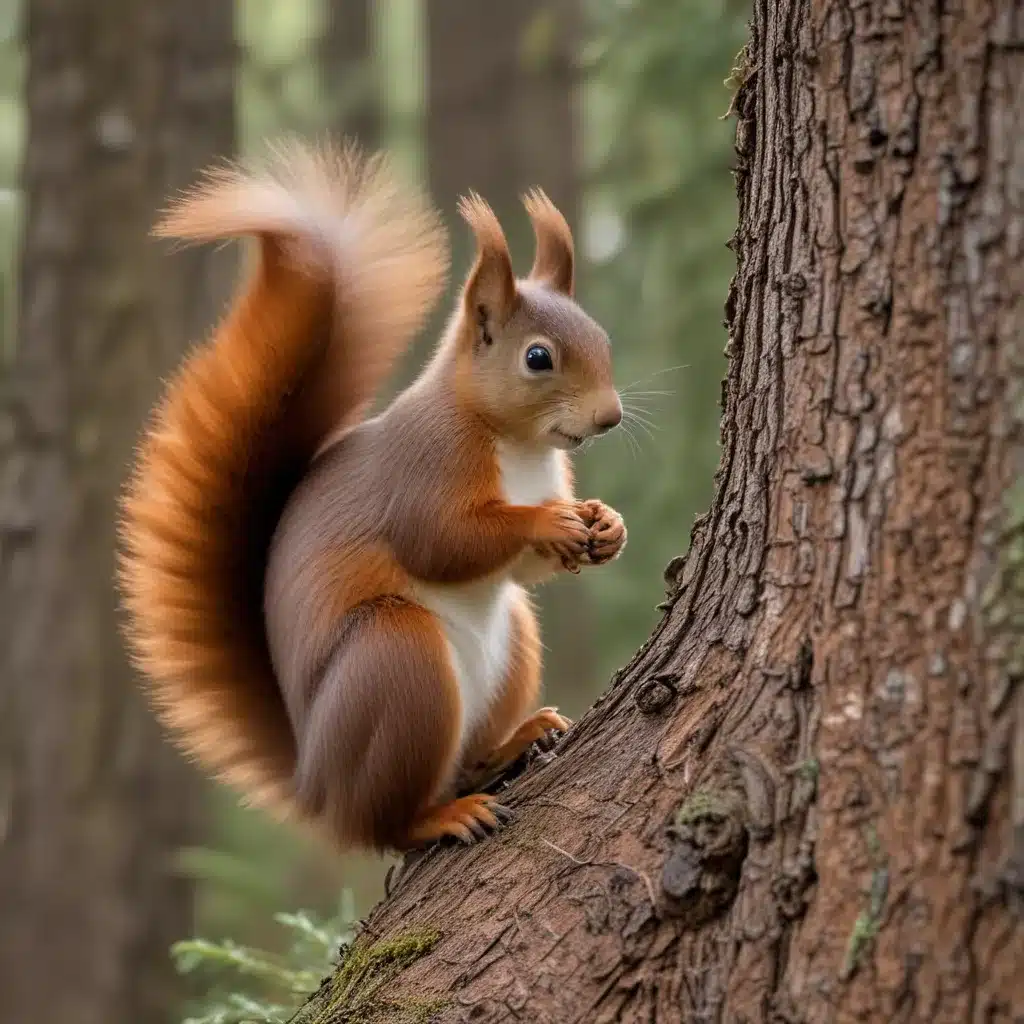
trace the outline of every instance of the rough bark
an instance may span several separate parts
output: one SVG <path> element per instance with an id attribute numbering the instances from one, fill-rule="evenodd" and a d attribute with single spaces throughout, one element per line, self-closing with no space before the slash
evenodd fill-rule
<path id="1" fill-rule="evenodd" d="M 431 193 L 453 226 L 454 277 L 466 270 L 471 254 L 470 234 L 455 213 L 458 197 L 473 188 L 493 206 L 505 229 L 518 272 L 525 274 L 531 264 L 533 239 L 521 202 L 522 193 L 541 184 L 576 230 L 579 220 L 581 166 L 574 58 L 581 15 L 576 0 L 521 0 L 515 3 L 489 4 L 471 0 L 427 0 L 428 89 L 427 142 Z M 546 644 L 547 700 L 577 710 L 592 698 L 593 641 L 585 608 L 586 600 L 577 579 L 561 579 L 538 591 Z"/>
<path id="2" fill-rule="evenodd" d="M 23 169 L 26 213 L 21 265 L 19 337 L 0 418 L 0 594 L 2 701 L 0 712 L 0 1005 L 10 1022 L 101 1024 L 166 1020 L 177 989 L 167 947 L 191 927 L 190 887 L 173 870 L 172 853 L 192 838 L 197 804 L 194 777 L 164 743 L 132 680 L 117 631 L 113 579 L 114 505 L 136 434 L 162 375 L 180 358 L 183 344 L 213 315 L 213 296 L 223 297 L 228 265 L 197 252 L 168 263 L 146 233 L 166 194 L 188 183 L 198 166 L 233 149 L 233 42 L 231 4 L 158 0 L 31 0 L 26 12 L 28 134 Z"/>
<path id="3" fill-rule="evenodd" d="M 737 113 L 738 265 L 727 303 L 729 370 L 723 390 L 722 455 L 712 507 L 693 529 L 690 554 L 669 566 L 666 616 L 623 673 L 561 743 L 554 761 L 529 771 L 505 794 L 518 819 L 497 837 L 468 850 L 437 849 L 418 860 L 370 920 L 357 949 L 370 955 L 401 935 L 440 935 L 404 959 L 389 999 L 437 997 L 439 1021 L 507 1022 L 976 1022 L 1024 1020 L 1022 900 L 1024 896 L 1024 547 L 1024 350 L 1024 11 L 1013 0 L 903 4 L 880 0 L 757 0 Z M 326 984 L 299 1019 L 343 1021 L 352 968 Z"/>

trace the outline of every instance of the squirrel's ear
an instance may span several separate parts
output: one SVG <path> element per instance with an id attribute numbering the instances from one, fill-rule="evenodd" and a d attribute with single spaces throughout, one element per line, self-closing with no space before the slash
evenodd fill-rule
<path id="1" fill-rule="evenodd" d="M 572 298 L 574 291 L 574 244 L 570 228 L 565 218 L 542 190 L 538 188 L 524 196 L 523 201 L 533 227 L 536 241 L 535 258 L 529 277 Z"/>
<path id="2" fill-rule="evenodd" d="M 488 204 L 475 192 L 459 199 L 459 211 L 472 230 L 477 244 L 476 261 L 467 279 L 464 291 L 464 300 L 468 311 L 475 320 L 481 314 L 499 324 L 505 323 L 513 311 L 516 294 L 516 285 L 506 238 L 497 218 Z"/>

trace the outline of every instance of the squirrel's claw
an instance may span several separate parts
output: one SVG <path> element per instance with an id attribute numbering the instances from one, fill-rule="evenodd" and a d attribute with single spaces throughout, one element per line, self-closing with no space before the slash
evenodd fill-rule
<path id="1" fill-rule="evenodd" d="M 543 736 L 534 741 L 537 747 L 544 753 L 551 751 L 564 734 L 564 730 L 552 728 L 546 731 Z"/>
<path id="2" fill-rule="evenodd" d="M 503 823 L 510 820 L 511 812 L 496 802 L 493 796 L 479 793 L 458 798 L 431 810 L 411 829 L 408 837 L 410 845 L 419 845 L 439 840 L 448 835 L 468 844 L 473 844 L 499 829 Z"/>
<path id="3" fill-rule="evenodd" d="M 514 819 L 514 812 L 509 808 L 500 804 L 492 804 L 491 809 L 495 816 L 499 821 L 499 827 L 511 823 Z"/>

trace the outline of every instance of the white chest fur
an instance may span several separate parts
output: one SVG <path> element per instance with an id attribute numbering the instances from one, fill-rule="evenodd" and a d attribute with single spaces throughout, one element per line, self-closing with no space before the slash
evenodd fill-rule
<path id="1" fill-rule="evenodd" d="M 419 598 L 440 620 L 448 643 L 450 658 L 461 696 L 463 716 L 461 739 L 463 743 L 476 726 L 484 721 L 507 670 L 511 640 L 511 613 L 520 588 L 510 580 L 501 576 L 458 585 L 421 585 Z"/>
<path id="2" fill-rule="evenodd" d="M 561 452 L 551 449 L 530 449 L 499 443 L 498 458 L 506 499 L 512 504 L 536 505 L 553 498 L 569 498 L 571 495 L 565 460 Z M 527 549 L 511 568 L 511 575 L 518 582 L 528 586 L 541 582 L 551 576 L 553 571 L 552 563 Z"/>
<path id="3" fill-rule="evenodd" d="M 507 672 L 512 639 L 512 612 L 523 591 L 517 582 L 525 567 L 518 563 L 503 574 L 461 585 L 421 585 L 417 588 L 420 601 L 438 617 L 444 630 L 455 675 L 459 686 L 463 709 L 462 742 L 484 721 Z M 568 488 L 563 462 L 555 451 L 548 449 L 527 449 L 499 443 L 498 458 L 505 498 L 509 503 L 534 505 L 554 497 L 566 495 Z"/>
<path id="4" fill-rule="evenodd" d="M 527 448 L 499 441 L 497 449 L 498 461 L 506 499 L 510 504 L 535 505 L 552 498 L 566 496 L 567 484 L 563 460 L 558 451 L 548 448 Z"/>

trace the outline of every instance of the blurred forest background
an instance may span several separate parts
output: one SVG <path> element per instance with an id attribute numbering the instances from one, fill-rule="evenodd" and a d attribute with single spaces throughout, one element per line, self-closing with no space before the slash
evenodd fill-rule
<path id="1" fill-rule="evenodd" d="M 530 265 L 532 238 L 517 196 L 541 184 L 576 226 L 582 302 L 608 327 L 632 425 L 589 449 L 579 463 L 582 496 L 598 495 L 623 513 L 631 531 L 628 552 L 612 567 L 555 584 L 543 594 L 549 700 L 574 717 L 589 705 L 655 624 L 664 565 L 687 548 L 689 522 L 707 506 L 717 459 L 718 400 L 724 369 L 723 304 L 734 261 L 725 246 L 735 224 L 728 75 L 747 32 L 745 0 L 523 0 L 502 4 L 468 0 L 102 0 L 1 0 L 0 5 L 0 281 L 4 402 L 0 492 L 4 650 L 0 686 L 0 820 L 0 940 L 52 947 L 55 915 L 72 943 L 102 944 L 105 928 L 163 972 L 169 940 L 197 934 L 276 948 L 284 939 L 273 913 L 303 907 L 325 916 L 364 913 L 381 895 L 385 863 L 351 859 L 341 863 L 234 805 L 234 797 L 197 780 L 160 746 L 134 691 L 117 636 L 112 570 L 114 499 L 138 429 L 164 375 L 227 300 L 236 252 L 171 254 L 144 235 L 164 198 L 214 157 L 252 152 L 281 132 L 348 134 L 392 150 L 409 176 L 425 181 L 453 228 L 456 278 L 466 270 L 469 239 L 453 213 L 458 194 L 476 188 L 500 213 L 522 273 Z M 433 338 L 426 336 L 395 387 L 411 376 Z M 174 885 L 141 880 L 147 869 L 174 876 Z M 84 892 L 108 909 L 75 909 Z M 111 991 L 126 983 L 93 968 Z M 141 1002 L 132 1021 L 153 1020 Z"/>

